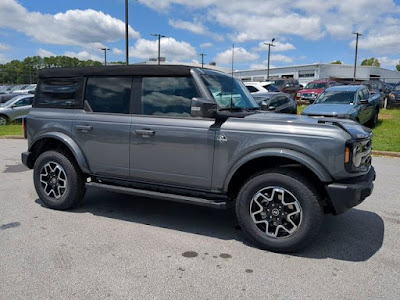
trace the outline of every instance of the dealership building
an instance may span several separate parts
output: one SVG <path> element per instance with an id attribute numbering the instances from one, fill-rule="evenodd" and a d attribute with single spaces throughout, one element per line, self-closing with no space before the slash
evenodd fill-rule
<path id="1" fill-rule="evenodd" d="M 354 70 L 354 65 L 332 64 L 310 64 L 308 65 L 302 65 L 285 67 L 271 68 L 270 67 L 269 74 L 270 79 L 283 78 L 293 78 L 298 80 L 300 84 L 304 85 L 311 81 L 323 79 L 329 79 L 343 81 L 353 80 Z M 357 66 L 356 71 L 356 80 L 360 81 L 378 79 L 390 83 L 396 83 L 400 82 L 400 72 L 390 70 L 378 67 L 370 66 Z M 245 81 L 263 81 L 267 80 L 267 69 L 261 69 L 257 70 L 253 70 L 235 71 L 233 75 Z"/>

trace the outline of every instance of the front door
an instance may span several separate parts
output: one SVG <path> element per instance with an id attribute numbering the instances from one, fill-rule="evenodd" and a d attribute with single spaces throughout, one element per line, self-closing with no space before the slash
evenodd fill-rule
<path id="1" fill-rule="evenodd" d="M 190 113 L 190 105 L 192 97 L 198 97 L 198 92 L 191 77 L 144 77 L 142 81 L 141 108 L 141 114 L 133 117 L 130 154 L 130 171 L 132 180 L 164 184 L 172 186 L 194 188 L 202 190 L 209 190 L 211 185 L 214 148 L 215 132 L 213 128 L 214 120 L 209 119 L 191 118 Z"/>

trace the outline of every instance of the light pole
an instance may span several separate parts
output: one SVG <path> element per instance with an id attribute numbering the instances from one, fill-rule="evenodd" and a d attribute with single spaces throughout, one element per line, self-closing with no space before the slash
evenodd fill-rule
<path id="1" fill-rule="evenodd" d="M 273 46 L 274 46 L 273 43 L 275 40 L 275 39 L 274 37 L 271 41 L 271 43 L 265 43 L 263 44 L 268 45 L 268 58 L 267 73 L 267 80 L 269 80 L 269 76 L 270 64 L 270 47 Z"/>
<path id="2" fill-rule="evenodd" d="M 158 65 L 160 65 L 160 42 L 162 37 L 166 37 L 166 36 L 159 34 L 149 34 L 152 36 L 157 36 L 158 38 L 158 57 L 157 62 L 158 60 Z"/>
<path id="3" fill-rule="evenodd" d="M 104 66 L 106 66 L 107 62 L 107 50 L 111 50 L 108 48 L 99 48 L 104 51 Z"/>
<path id="4" fill-rule="evenodd" d="M 204 56 L 208 55 L 207 54 L 201 53 L 198 55 L 201 56 L 202 60 L 201 63 L 203 69 L 204 66 Z"/>
<path id="5" fill-rule="evenodd" d="M 357 80 L 356 79 L 356 66 L 357 62 L 358 46 L 358 42 L 359 36 L 362 36 L 362 34 L 358 32 L 354 32 L 351 34 L 355 34 L 356 36 L 356 42 L 355 55 L 354 70 L 353 81 Z"/>
<path id="6" fill-rule="evenodd" d="M 128 0 L 125 0 L 125 41 L 126 61 L 126 65 L 129 65 L 129 50 L 128 33 Z"/>

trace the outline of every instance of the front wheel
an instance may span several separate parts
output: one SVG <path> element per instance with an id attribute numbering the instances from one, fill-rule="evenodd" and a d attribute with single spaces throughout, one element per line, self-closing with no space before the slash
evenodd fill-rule
<path id="1" fill-rule="evenodd" d="M 0 115 L 0 126 L 7 125 L 7 122 L 8 120 L 6 116 Z"/>
<path id="2" fill-rule="evenodd" d="M 64 210 L 77 206 L 83 199 L 85 192 L 85 183 L 84 176 L 73 158 L 66 153 L 54 151 L 46 151 L 39 156 L 34 165 L 34 184 L 38 195 L 45 205 L 53 209 Z"/>
<path id="3" fill-rule="evenodd" d="M 258 174 L 247 181 L 242 188 L 236 200 L 236 212 L 238 221 L 247 237 L 261 248 L 277 252 L 291 252 L 296 251 L 307 245 L 316 237 L 319 232 L 322 220 L 322 210 L 319 203 L 319 194 L 309 182 L 299 174 L 288 169 L 277 169 Z"/>

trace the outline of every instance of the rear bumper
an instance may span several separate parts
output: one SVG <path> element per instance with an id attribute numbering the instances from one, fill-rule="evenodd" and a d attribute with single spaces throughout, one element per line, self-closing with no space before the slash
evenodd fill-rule
<path id="1" fill-rule="evenodd" d="M 372 192 L 374 187 L 373 182 L 376 178 L 376 174 L 374 169 L 371 165 L 370 171 L 365 175 L 361 177 L 353 179 L 343 182 L 333 183 L 326 185 L 326 190 L 327 192 L 334 210 L 334 214 L 340 214 L 345 212 L 351 208 L 358 205 L 364 201 Z"/>

